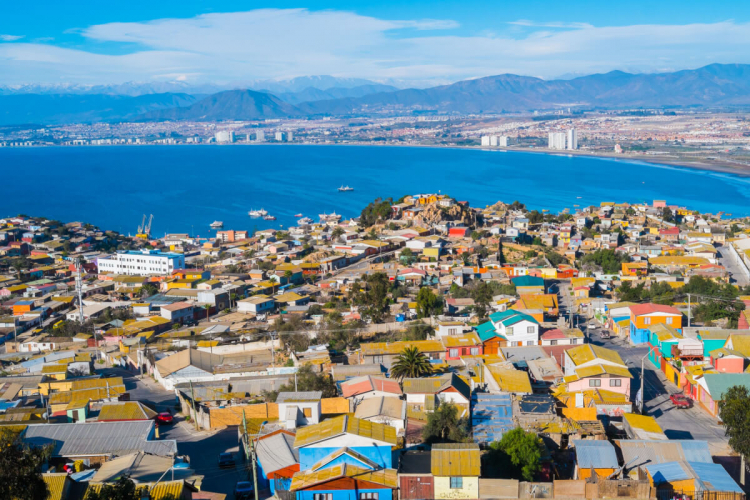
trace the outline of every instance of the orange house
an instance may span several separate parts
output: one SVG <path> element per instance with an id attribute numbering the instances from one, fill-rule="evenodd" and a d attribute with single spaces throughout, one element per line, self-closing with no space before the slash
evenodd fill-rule
<path id="1" fill-rule="evenodd" d="M 34 306 L 34 301 L 20 301 L 13 304 L 13 315 L 16 316 L 22 315 L 32 310 Z"/>
<path id="2" fill-rule="evenodd" d="M 648 274 L 648 262 L 623 262 L 622 265 L 622 275 L 634 277 L 639 276 L 644 276 Z"/>

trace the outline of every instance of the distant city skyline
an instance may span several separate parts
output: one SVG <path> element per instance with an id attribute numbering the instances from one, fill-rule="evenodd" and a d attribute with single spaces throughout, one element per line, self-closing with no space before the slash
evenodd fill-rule
<path id="1" fill-rule="evenodd" d="M 45 0 L 32 4 L 16 3 L 5 6 L 0 26 L 0 85 L 46 84 L 104 85 L 131 82 L 184 82 L 187 86 L 211 83 L 226 84 L 314 75 L 359 78 L 401 86 L 423 87 L 507 72 L 550 79 L 618 70 L 633 72 L 656 72 L 695 68 L 713 63 L 750 63 L 750 5 L 739 2 L 648 2 L 639 0 L 616 6 L 587 1 L 572 4 L 556 2 L 410 2 L 380 1 L 364 6 L 336 1 L 297 3 L 283 1 L 248 10 L 261 4 L 229 0 L 221 3 L 222 11 L 211 10 L 200 0 L 146 2 L 139 0 L 121 5 L 102 5 L 84 0 L 73 8 Z"/>

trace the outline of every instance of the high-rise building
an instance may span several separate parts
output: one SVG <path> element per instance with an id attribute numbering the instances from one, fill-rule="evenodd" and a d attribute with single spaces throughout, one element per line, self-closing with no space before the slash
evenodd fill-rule
<path id="1" fill-rule="evenodd" d="M 501 147 L 507 147 L 509 142 L 508 141 L 508 137 L 506 136 L 499 136 L 498 141 L 498 146 Z"/>
<path id="2" fill-rule="evenodd" d="M 498 146 L 499 144 L 498 140 L 498 136 L 490 136 L 490 145 L 493 146 Z"/>
<path id="3" fill-rule="evenodd" d="M 215 139 L 217 143 L 223 143 L 230 142 L 228 143 L 234 142 L 234 132 L 232 131 L 220 131 L 215 134 Z"/>
<path id="4" fill-rule="evenodd" d="M 566 134 L 562 132 L 550 132 L 548 138 L 548 149 L 555 149 L 564 150 L 566 145 Z"/>
<path id="5" fill-rule="evenodd" d="M 256 132 L 256 142 L 264 142 L 265 140 L 265 135 L 263 130 L 259 130 L 257 131 Z"/>
<path id="6" fill-rule="evenodd" d="M 275 135 L 275 140 L 281 142 L 284 140 L 284 133 L 282 132 L 276 132 Z"/>
<path id="7" fill-rule="evenodd" d="M 481 136 L 481 146 L 489 146 L 490 144 L 490 136 Z"/>
<path id="8" fill-rule="evenodd" d="M 121 251 L 109 257 L 98 259 L 97 265 L 100 272 L 109 272 L 114 274 L 135 275 L 167 275 L 172 273 L 176 269 L 180 269 L 185 267 L 184 255 L 176 253 L 163 253 L 157 250 L 143 250 L 139 251 L 134 250 L 130 251 Z"/>
<path id="9" fill-rule="evenodd" d="M 578 149 L 577 140 L 577 133 L 576 129 L 569 129 L 567 132 L 567 149 L 571 150 L 575 150 Z"/>
<path id="10" fill-rule="evenodd" d="M 288 142 L 292 142 L 293 140 L 293 133 L 290 131 L 289 130 L 286 134 L 286 141 Z"/>

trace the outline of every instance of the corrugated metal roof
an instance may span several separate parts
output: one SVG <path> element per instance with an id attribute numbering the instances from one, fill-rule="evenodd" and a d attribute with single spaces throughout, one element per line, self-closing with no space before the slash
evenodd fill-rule
<path id="1" fill-rule="evenodd" d="M 297 448 L 309 445 L 347 433 L 365 437 L 395 446 L 397 443 L 395 428 L 387 425 L 363 420 L 346 415 L 326 420 L 317 424 L 309 425 L 298 429 L 294 445 Z"/>
<path id="2" fill-rule="evenodd" d="M 320 401 L 322 397 L 322 391 L 310 391 L 306 392 L 282 392 L 277 395 L 276 403 L 312 402 Z"/>
<path id="3" fill-rule="evenodd" d="M 620 448 L 624 463 L 629 463 L 629 468 L 653 464 L 682 461 L 713 463 L 707 442 L 696 440 L 670 440 L 666 441 L 644 440 L 617 440 L 616 444 Z"/>
<path id="4" fill-rule="evenodd" d="M 349 464 L 344 464 L 316 471 L 304 471 L 296 473 L 293 477 L 290 490 L 295 491 L 302 490 L 318 484 L 328 482 L 343 477 L 349 477 L 353 478 L 357 481 L 365 481 L 375 483 L 388 488 L 396 488 L 398 482 L 396 469 L 386 469 L 375 471 L 369 471 L 363 468 L 353 466 Z"/>
<path id="5" fill-rule="evenodd" d="M 596 469 L 609 469 L 618 468 L 619 466 L 614 446 L 608 441 L 598 440 L 573 440 L 572 442 L 575 448 L 577 458 L 577 462 L 579 469 L 594 467 Z"/>
<path id="6" fill-rule="evenodd" d="M 128 402 L 122 402 L 106 403 L 102 405 L 98 417 L 99 421 L 145 420 L 156 417 L 157 413 L 149 408 L 136 401 L 130 401 Z"/>
<path id="7" fill-rule="evenodd" d="M 287 431 L 279 431 L 270 435 L 257 440 L 256 447 L 257 457 L 263 469 L 264 473 L 268 474 L 281 469 L 295 465 L 299 462 L 299 455 L 298 451 L 294 446 L 295 435 Z"/>
<path id="8" fill-rule="evenodd" d="M 720 464 L 710 463 L 688 462 L 700 484 L 701 489 L 711 491 L 744 493 L 740 487 Z"/>
<path id="9" fill-rule="evenodd" d="M 512 393 L 520 393 L 531 394 L 532 390 L 531 383 L 527 372 L 522 370 L 518 370 L 511 366 L 502 363 L 493 365 L 486 365 L 489 372 L 497 383 L 501 391 Z"/>
<path id="10" fill-rule="evenodd" d="M 476 393 L 472 395 L 471 411 L 473 439 L 475 443 L 482 444 L 486 444 L 500 440 L 504 433 L 516 427 L 513 421 L 513 414 L 510 394 L 494 394 Z"/>
<path id="11" fill-rule="evenodd" d="M 154 425 L 154 421 L 136 421 L 134 422 L 104 422 L 69 424 L 36 424 L 28 426 L 23 438 L 28 443 L 38 445 L 45 445 L 51 442 L 55 444 L 53 455 L 69 457 L 103 455 L 122 455 L 142 451 L 162 456 L 170 456 L 176 454 L 177 450 L 176 441 L 172 440 L 148 441 Z"/>
<path id="12" fill-rule="evenodd" d="M 64 495 L 67 478 L 67 473 L 46 473 L 42 475 L 43 479 L 47 486 L 48 492 L 47 500 L 65 500 Z"/>
<path id="13" fill-rule="evenodd" d="M 450 444 L 434 444 L 431 451 L 431 471 L 434 476 L 479 476 L 481 472 L 480 455 L 479 445 L 475 444 L 460 443 L 454 443 Z"/>
<path id="14" fill-rule="evenodd" d="M 653 480 L 655 485 L 676 481 L 689 479 L 693 478 L 692 474 L 684 468 L 681 462 L 674 462 L 670 462 L 646 465 L 646 469 Z"/>
<path id="15" fill-rule="evenodd" d="M 331 453 L 311 466 L 311 470 L 316 471 L 321 469 L 334 460 L 343 455 L 347 455 L 358 461 L 369 469 L 378 469 L 378 464 L 365 456 L 347 447 L 343 447 Z"/>

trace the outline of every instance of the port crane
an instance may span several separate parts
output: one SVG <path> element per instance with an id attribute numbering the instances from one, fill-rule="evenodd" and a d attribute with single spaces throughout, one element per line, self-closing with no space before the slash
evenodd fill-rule
<path id="1" fill-rule="evenodd" d="M 144 213 L 142 220 L 141 225 L 138 226 L 138 232 L 136 237 L 144 239 L 148 239 L 150 235 L 151 228 L 153 219 L 153 214 L 149 215 L 148 223 L 146 223 L 146 216 Z"/>

